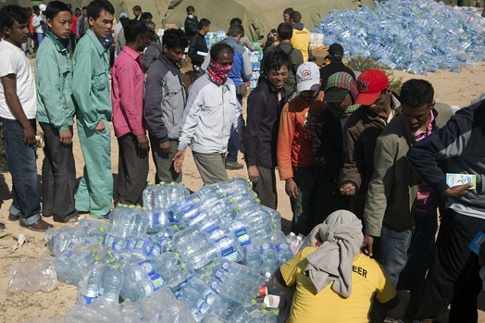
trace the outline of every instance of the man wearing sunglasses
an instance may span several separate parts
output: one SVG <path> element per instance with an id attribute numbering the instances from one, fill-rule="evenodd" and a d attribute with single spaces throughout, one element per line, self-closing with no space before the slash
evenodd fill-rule
<path id="1" fill-rule="evenodd" d="M 392 120 L 376 140 L 374 173 L 370 182 L 364 213 L 364 252 L 370 256 L 374 255 L 374 240 L 380 236 L 376 257 L 385 270 L 394 286 L 402 290 L 418 291 L 421 287 L 434 250 L 434 240 L 437 224 L 438 198 L 428 185 L 424 185 L 405 156 L 411 147 L 425 139 L 438 129 L 444 126 L 452 114 L 449 106 L 434 103 L 434 90 L 431 84 L 424 80 L 413 79 L 404 83 L 401 90 L 402 113 Z"/>
<path id="2" fill-rule="evenodd" d="M 350 197 L 350 206 L 353 212 L 360 218 L 362 217 L 368 185 L 374 169 L 374 150 L 377 137 L 398 112 L 400 104 L 399 102 L 389 89 L 390 83 L 387 76 L 384 71 L 376 69 L 370 69 L 362 72 L 357 81 L 359 92 L 356 102 L 361 107 L 351 115 L 346 123 L 344 131 L 344 162 L 339 181 L 339 187 L 341 195 Z"/>

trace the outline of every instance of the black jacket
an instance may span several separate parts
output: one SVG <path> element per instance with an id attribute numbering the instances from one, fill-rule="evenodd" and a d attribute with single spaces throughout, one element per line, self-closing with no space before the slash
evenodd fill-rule
<path id="1" fill-rule="evenodd" d="M 245 155 L 248 166 L 259 166 L 267 168 L 274 168 L 276 165 L 276 149 L 279 123 L 281 111 L 286 102 L 286 98 L 283 92 L 281 101 L 278 100 L 278 95 L 277 91 L 273 89 L 271 85 L 266 79 L 262 79 L 259 83 L 255 90 L 252 91 L 248 99 L 247 118 L 247 124 L 245 129 L 243 138 L 246 151 Z"/>
<path id="2" fill-rule="evenodd" d="M 205 38 L 205 37 L 198 33 L 197 33 L 192 40 L 189 50 L 188 54 L 191 59 L 193 65 L 200 67 L 203 63 L 205 58 L 204 56 L 198 54 L 198 52 L 208 53 L 209 51 Z"/>
<path id="3" fill-rule="evenodd" d="M 349 74 L 355 79 L 355 75 L 354 71 L 345 65 L 341 62 L 333 62 L 325 66 L 320 69 L 320 75 L 322 87 L 324 90 L 329 77 L 334 74 L 340 72 L 345 72 Z"/>
<path id="4" fill-rule="evenodd" d="M 447 198 L 447 206 L 453 209 L 460 214 L 485 219 L 485 99 L 475 104 L 459 110 L 444 127 L 435 132 L 428 138 L 414 145 L 409 151 L 407 158 L 425 182 L 429 184 L 441 197 L 448 187 L 446 180 L 446 173 L 477 175 L 477 191 L 468 190 L 462 198 Z M 439 165 L 443 163 L 447 163 L 445 169 Z"/>
<path id="5" fill-rule="evenodd" d="M 336 116 L 326 104 L 325 107 L 319 113 L 309 114 L 309 124 L 312 134 L 312 144 L 315 163 L 320 167 L 322 167 L 329 180 L 336 183 L 340 175 L 343 165 L 344 156 L 343 143 L 343 127 L 346 120 L 343 120 Z"/>
<path id="6" fill-rule="evenodd" d="M 189 40 L 197 34 L 199 21 L 198 20 L 197 16 L 194 16 L 191 18 L 187 16 L 184 23 L 184 28 L 186 36 L 190 39 Z"/>

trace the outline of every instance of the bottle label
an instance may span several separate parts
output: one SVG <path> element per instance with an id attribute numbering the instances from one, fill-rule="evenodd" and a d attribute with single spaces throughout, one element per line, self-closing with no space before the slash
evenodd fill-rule
<path id="1" fill-rule="evenodd" d="M 221 252 L 221 256 L 226 259 L 231 261 L 236 262 L 239 260 L 239 256 L 237 250 L 233 247 L 231 245 L 231 247 L 223 249 Z"/>
<path id="2" fill-rule="evenodd" d="M 152 228 L 156 228 L 160 227 L 161 221 L 160 222 L 161 212 L 158 210 L 153 210 L 151 216 L 150 215 L 151 223 Z"/>
<path id="3" fill-rule="evenodd" d="M 243 228 L 236 230 L 234 233 L 237 238 L 239 241 L 241 246 L 246 246 L 250 244 L 251 243 L 249 235 L 246 229 L 247 228 Z"/>
<path id="4" fill-rule="evenodd" d="M 94 300 L 96 297 L 83 296 L 82 299 L 83 303 L 86 305 L 92 304 Z"/>
<path id="5" fill-rule="evenodd" d="M 149 279 L 150 277 L 151 285 L 153 286 L 153 290 L 156 291 L 160 290 L 161 288 L 164 284 L 164 282 L 161 276 L 158 274 L 154 272 L 150 272 L 148 275 Z"/>

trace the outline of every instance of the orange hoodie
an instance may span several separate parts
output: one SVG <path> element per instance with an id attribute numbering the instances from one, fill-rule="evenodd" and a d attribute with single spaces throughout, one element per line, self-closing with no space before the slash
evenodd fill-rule
<path id="1" fill-rule="evenodd" d="M 312 138 L 311 131 L 308 125 L 309 113 L 318 113 L 324 107 L 323 92 L 321 92 L 315 101 L 309 105 L 298 96 L 285 105 L 281 114 L 279 131 L 278 135 L 277 152 L 277 161 L 279 173 L 282 180 L 293 178 L 293 169 L 299 167 L 308 167 L 314 165 L 312 146 Z"/>

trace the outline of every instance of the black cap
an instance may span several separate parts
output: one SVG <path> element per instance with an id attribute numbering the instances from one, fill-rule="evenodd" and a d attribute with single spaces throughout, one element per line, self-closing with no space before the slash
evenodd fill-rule
<path id="1" fill-rule="evenodd" d="M 343 46 L 337 43 L 333 43 L 335 44 L 330 45 L 328 52 L 330 56 L 334 58 L 338 58 L 342 59 L 344 55 L 344 51 Z"/>

